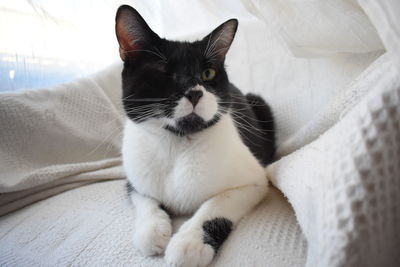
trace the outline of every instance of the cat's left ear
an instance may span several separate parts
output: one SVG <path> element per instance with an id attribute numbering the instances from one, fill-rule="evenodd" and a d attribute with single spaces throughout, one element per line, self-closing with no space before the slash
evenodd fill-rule
<path id="1" fill-rule="evenodd" d="M 225 56 L 231 45 L 238 27 L 238 19 L 230 19 L 219 26 L 207 36 L 203 38 L 202 42 L 206 43 L 204 54 L 209 59 L 217 59 L 223 61 L 225 58 Z"/>

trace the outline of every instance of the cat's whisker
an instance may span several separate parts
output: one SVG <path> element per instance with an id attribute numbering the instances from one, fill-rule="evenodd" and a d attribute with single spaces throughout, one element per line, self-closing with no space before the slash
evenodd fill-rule
<path id="1" fill-rule="evenodd" d="M 135 94 L 133 93 L 127 96 L 122 98 L 122 100 L 125 100 L 133 96 Z"/>
<path id="2" fill-rule="evenodd" d="M 164 62 L 168 62 L 167 57 L 156 47 L 154 47 L 154 49 L 160 56 L 161 57 L 166 61 Z"/>
<path id="3" fill-rule="evenodd" d="M 244 125 L 247 125 L 247 128 L 252 129 L 253 129 L 258 132 L 262 134 L 266 133 L 267 132 L 275 132 L 272 130 L 264 130 L 256 127 L 244 119 L 241 118 L 241 114 L 238 115 L 234 115 L 233 118 L 236 122 L 240 123 L 242 122 L 238 122 L 238 119 L 242 119 L 240 120 L 243 121 Z M 236 118 L 234 117 L 236 116 Z"/>
<path id="4" fill-rule="evenodd" d="M 232 118 L 233 120 L 238 126 L 239 127 L 257 136 L 258 137 L 268 141 L 271 141 L 263 136 L 261 136 L 267 132 L 275 132 L 272 130 L 266 130 L 258 128 L 251 124 L 247 121 L 243 119 L 240 121 L 244 121 L 242 122 L 238 121 L 238 119 L 240 119 L 243 114 L 241 113 L 235 113 L 235 111 L 229 109 L 225 109 L 221 107 L 220 110 L 220 111 L 228 113 L 228 112 L 232 114 Z"/>
<path id="5" fill-rule="evenodd" d="M 107 154 L 111 151 L 113 144 L 112 142 L 108 142 L 108 144 L 105 150 L 104 155 L 104 159 L 106 159 Z M 110 139 L 109 141 L 113 140 L 114 138 L 118 138 L 116 137 L 122 135 L 123 129 L 123 127 L 120 132 L 118 132 L 114 135 Z"/>
<path id="6" fill-rule="evenodd" d="M 123 125 L 123 122 L 125 118 L 124 119 L 124 115 L 120 114 L 119 115 L 109 121 L 105 124 L 103 125 L 106 127 L 107 127 L 112 123 L 120 120 L 121 121 L 120 125 Z"/>
<path id="7" fill-rule="evenodd" d="M 159 113 L 156 113 L 152 112 L 150 113 L 142 114 L 138 116 L 135 116 L 135 120 L 140 121 L 141 121 L 148 118 L 155 117 L 159 115 Z"/>
<path id="8" fill-rule="evenodd" d="M 90 100 L 86 98 L 81 96 L 80 99 L 81 99 L 86 102 L 97 107 L 104 108 L 108 110 L 108 112 L 116 112 L 115 107 L 114 109 L 111 105 L 109 106 L 104 105 L 106 104 L 101 104 L 100 101 L 93 101 L 93 99 Z M 98 112 L 101 113 L 103 112 Z M 106 113 L 105 111 L 104 113 Z"/>
<path id="9" fill-rule="evenodd" d="M 236 108 L 235 106 L 235 111 L 239 111 L 238 112 L 240 111 L 251 110 L 251 107 L 250 107 L 243 105 L 243 107 L 241 108 Z M 226 104 L 228 103 L 223 103 L 219 102 L 219 104 Z"/>
<path id="10" fill-rule="evenodd" d="M 168 104 L 160 103 L 151 103 L 147 104 L 136 106 L 134 108 L 144 107 L 151 106 L 162 105 L 166 105 Z"/>
<path id="11" fill-rule="evenodd" d="M 160 110 L 160 108 L 162 108 L 165 106 L 152 106 L 150 107 L 133 108 L 127 109 L 126 108 L 126 112 L 129 113 L 139 113 L 151 111 Z"/>
<path id="12" fill-rule="evenodd" d="M 124 53 L 126 54 L 130 52 L 147 52 L 152 54 L 156 56 L 162 60 L 162 61 L 166 63 L 168 62 L 166 58 L 158 53 L 154 51 L 150 50 L 142 49 L 134 49 L 132 50 L 125 50 Z"/>
<path id="13" fill-rule="evenodd" d="M 125 111 L 140 111 L 152 109 L 165 107 L 168 105 L 157 105 L 153 104 L 151 105 L 145 105 L 134 107 L 130 107 L 125 109 Z"/>
<path id="14" fill-rule="evenodd" d="M 168 98 L 136 98 L 134 99 L 125 99 L 125 101 L 134 102 L 157 102 L 157 101 L 159 102 L 168 100 Z"/>
<path id="15" fill-rule="evenodd" d="M 155 104 L 151 104 L 149 105 L 144 105 L 137 107 L 128 108 L 124 111 L 129 112 L 134 111 L 138 112 L 150 110 L 154 109 L 158 109 L 169 106 L 167 105 Z"/>
<path id="16" fill-rule="evenodd" d="M 246 98 L 242 98 L 244 97 L 237 96 L 233 94 L 232 93 L 231 98 L 242 101 L 245 100 L 247 104 L 248 103 L 251 106 L 264 106 L 264 104 L 262 103 L 258 103 L 254 101 L 248 102 L 248 99 Z"/>
<path id="17" fill-rule="evenodd" d="M 260 103 L 259 104 L 255 103 L 242 102 L 230 101 L 218 101 L 218 103 L 225 104 L 239 104 L 245 106 L 246 106 L 247 103 L 250 106 L 264 106 L 264 104 Z"/>
<path id="18" fill-rule="evenodd" d="M 247 131 L 248 132 L 261 139 L 267 141 L 271 141 L 271 140 L 262 135 L 255 132 L 250 128 L 249 127 L 234 119 L 235 124 L 239 126 L 238 127 L 242 129 Z M 254 130 L 260 130 L 255 128 L 254 128 Z"/>
<path id="19" fill-rule="evenodd" d="M 125 112 L 132 113 L 140 113 L 149 111 L 159 109 L 164 107 L 154 106 L 153 107 L 139 108 L 133 108 L 125 110 Z"/>
<path id="20" fill-rule="evenodd" d="M 273 122 L 273 120 L 259 120 L 251 117 L 243 113 L 239 113 L 236 111 L 231 110 L 230 112 L 238 117 L 244 117 L 253 121 L 257 122 L 266 123 Z"/>
<path id="21" fill-rule="evenodd" d="M 261 145 L 259 144 L 254 143 L 254 141 L 250 139 L 245 135 L 241 135 L 241 137 L 242 137 L 248 141 L 250 143 L 256 146 Z M 241 125 L 234 120 L 235 123 L 237 123 L 238 127 L 244 129 L 246 128 L 239 126 Z M 219 112 L 221 118 L 223 115 L 223 114 Z M 251 131 L 250 133 L 252 133 Z"/>
<path id="22" fill-rule="evenodd" d="M 113 136 L 116 132 L 116 130 L 118 130 L 122 132 L 123 127 L 121 126 L 119 127 L 117 127 L 114 129 L 108 134 L 106 136 L 94 149 L 86 154 L 86 157 L 92 154 L 97 151 L 100 147 L 111 140 Z"/>
<path id="23" fill-rule="evenodd" d="M 121 98 L 121 100 L 124 100 L 134 95 L 134 93 L 133 93 L 129 95 Z"/>
<path id="24" fill-rule="evenodd" d="M 135 119 L 133 119 L 137 122 L 142 122 L 149 118 L 154 117 L 156 117 L 154 116 L 158 114 L 144 114 L 146 115 L 135 116 Z"/>
<path id="25" fill-rule="evenodd" d="M 139 122 L 145 120 L 145 119 L 161 115 L 161 111 L 159 110 L 149 110 L 149 111 L 138 114 L 140 116 L 135 116 L 135 120 Z M 133 113 L 129 113 L 127 114 L 131 114 Z"/>

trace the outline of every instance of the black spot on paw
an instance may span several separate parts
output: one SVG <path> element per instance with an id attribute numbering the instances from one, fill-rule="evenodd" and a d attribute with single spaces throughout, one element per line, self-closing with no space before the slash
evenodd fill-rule
<path id="1" fill-rule="evenodd" d="M 203 242 L 212 246 L 215 252 L 216 253 L 222 244 L 226 239 L 232 230 L 233 224 L 231 220 L 221 217 L 220 217 L 210 220 L 204 222 L 203 227 Z"/>
<path id="2" fill-rule="evenodd" d="M 136 190 L 132 184 L 128 181 L 126 185 L 126 189 L 129 196 L 132 192 L 136 192 Z"/>

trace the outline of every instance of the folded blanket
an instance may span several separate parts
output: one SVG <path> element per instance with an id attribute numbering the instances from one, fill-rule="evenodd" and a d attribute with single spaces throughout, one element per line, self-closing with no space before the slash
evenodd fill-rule
<path id="1" fill-rule="evenodd" d="M 121 139 L 117 137 L 121 134 L 123 120 L 120 102 L 120 78 L 121 65 L 117 64 L 93 76 L 70 83 L 63 84 L 53 88 L 14 93 L 4 93 L 0 95 L 0 119 L 2 130 L 0 136 L 0 215 L 4 214 L 63 191 L 101 180 L 123 178 L 120 155 Z"/>
<path id="2" fill-rule="evenodd" d="M 281 34 L 292 53 L 298 56 L 321 55 L 347 51 L 356 52 L 373 49 L 378 43 L 368 38 L 376 38 L 370 24 L 361 23 L 367 17 L 362 13 L 366 11 L 388 52 L 377 60 L 328 105 L 325 109 L 289 138 L 282 142 L 278 149 L 278 156 L 282 158 L 268 167 L 267 172 L 273 184 L 283 191 L 294 208 L 299 222 L 306 236 L 309 246 L 306 266 L 400 266 L 400 256 L 398 250 L 400 242 L 400 90 L 400 2 L 394 0 L 382 1 L 367 0 L 353 1 L 284 1 L 277 0 L 268 2 L 252 1 L 257 7 L 258 15 L 269 21 L 268 10 L 284 7 L 273 16 L 283 30 L 276 34 Z M 326 43 L 319 40 L 304 40 L 302 35 L 295 35 L 306 25 L 310 25 L 312 34 L 317 27 L 312 26 L 316 20 L 322 24 L 337 16 L 342 16 L 344 21 L 336 21 L 332 25 L 340 25 L 332 31 L 331 43 Z M 355 12 L 355 17 L 345 13 L 353 8 L 362 12 Z M 298 19 L 288 22 L 288 14 Z M 348 27 L 342 27 L 344 22 L 348 21 Z M 324 17 L 320 15 L 327 12 L 330 16 Z M 339 14 L 333 14 L 339 10 L 346 11 Z M 360 27 L 365 29 L 364 33 L 359 32 Z M 341 43 L 332 47 L 332 42 Z M 336 8 L 326 10 L 327 6 Z M 352 6 L 344 10 L 343 6 Z M 359 41 L 359 45 L 351 46 Z"/>
<path id="3" fill-rule="evenodd" d="M 397 266 L 400 261 L 398 250 L 400 246 L 400 211 L 399 207 L 400 199 L 400 79 L 399 72 L 392 65 L 386 72 L 382 72 L 379 80 L 373 86 L 368 94 L 357 104 L 336 124 L 313 142 L 283 158 L 268 167 L 268 173 L 272 183 L 283 191 L 294 208 L 309 245 L 308 249 L 307 266 Z"/>

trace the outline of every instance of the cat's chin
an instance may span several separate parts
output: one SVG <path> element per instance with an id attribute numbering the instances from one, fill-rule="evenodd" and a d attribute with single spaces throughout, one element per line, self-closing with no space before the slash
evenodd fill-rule
<path id="1" fill-rule="evenodd" d="M 176 120 L 174 126 L 169 125 L 164 128 L 178 135 L 183 136 L 194 134 L 199 132 L 215 124 L 219 119 L 220 118 L 216 116 L 212 119 L 208 121 L 206 121 L 201 117 L 195 113 L 193 112 L 189 114 Z"/>

